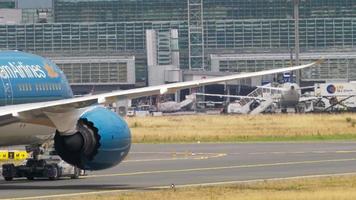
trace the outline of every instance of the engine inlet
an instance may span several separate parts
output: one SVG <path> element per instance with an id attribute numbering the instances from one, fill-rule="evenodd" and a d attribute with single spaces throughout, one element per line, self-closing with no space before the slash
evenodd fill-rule
<path id="1" fill-rule="evenodd" d="M 62 135 L 57 130 L 54 139 L 54 143 L 55 149 L 60 157 L 68 163 L 78 167 L 84 169 L 85 163 L 92 160 L 97 153 L 100 146 L 100 135 L 98 134 L 98 130 L 93 123 L 84 118 L 85 119 L 79 119 L 77 125 L 77 132 L 72 135 L 66 136 Z"/>

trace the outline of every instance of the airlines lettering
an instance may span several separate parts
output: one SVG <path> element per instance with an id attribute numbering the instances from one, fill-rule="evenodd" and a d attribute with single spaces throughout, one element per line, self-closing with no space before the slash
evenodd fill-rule
<path id="1" fill-rule="evenodd" d="M 0 77 L 5 79 L 14 78 L 39 78 L 41 79 L 46 78 L 46 74 L 45 71 L 43 71 L 39 65 L 26 65 L 21 62 L 8 62 L 8 65 L 0 65 Z"/>

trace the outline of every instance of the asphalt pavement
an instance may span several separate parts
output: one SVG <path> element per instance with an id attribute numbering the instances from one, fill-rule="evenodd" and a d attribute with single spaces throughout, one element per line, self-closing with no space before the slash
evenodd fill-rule
<path id="1" fill-rule="evenodd" d="M 0 199 L 19 199 L 60 198 L 74 195 L 107 193 L 119 191 L 153 190 L 163 187 L 170 187 L 173 183 L 175 187 L 206 184 L 214 184 L 293 177 L 321 175 L 327 175 L 356 172 L 356 142 L 310 142 L 308 143 L 256 143 L 210 144 L 134 144 L 128 157 L 124 162 L 113 168 L 107 170 L 92 172 L 88 172 L 88 175 L 75 180 L 64 178 L 56 181 L 42 180 L 29 181 L 25 179 L 19 179 L 9 182 L 0 179 Z"/>

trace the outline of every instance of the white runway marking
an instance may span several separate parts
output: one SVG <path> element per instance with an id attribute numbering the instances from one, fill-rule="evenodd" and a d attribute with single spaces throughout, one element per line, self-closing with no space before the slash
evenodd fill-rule
<path id="1" fill-rule="evenodd" d="M 126 176 L 143 175 L 152 174 L 169 173 L 190 172 L 201 171 L 222 170 L 231 169 L 252 168 L 263 167 L 284 166 L 292 165 L 309 164 L 331 163 L 336 162 L 345 162 L 356 161 L 356 158 L 351 158 L 347 159 L 335 159 L 321 160 L 299 161 L 284 162 L 276 163 L 268 163 L 258 164 L 244 165 L 224 166 L 218 167 L 196 168 L 169 170 L 146 171 L 142 171 L 126 173 L 109 174 L 91 175 L 86 176 L 85 178 L 109 177 L 118 176 Z"/>

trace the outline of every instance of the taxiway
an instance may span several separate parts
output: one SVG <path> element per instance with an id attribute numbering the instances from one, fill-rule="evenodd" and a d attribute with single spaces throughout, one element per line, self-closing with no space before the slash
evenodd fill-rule
<path id="1" fill-rule="evenodd" d="M 75 180 L 65 179 L 55 181 L 41 180 L 29 181 L 25 179 L 21 179 L 10 182 L 0 179 L 0 199 L 26 199 L 53 198 L 90 193 L 104 193 L 120 191 L 151 190 L 163 187 L 178 186 L 202 184 L 215 184 L 266 179 L 346 173 L 356 173 L 356 142 L 327 142 L 319 143 L 311 142 L 309 143 L 244 143 L 222 144 L 134 144 L 128 159 L 116 167 L 107 170 L 95 172 L 88 172 L 87 176 Z"/>

